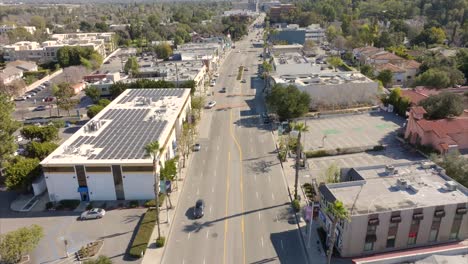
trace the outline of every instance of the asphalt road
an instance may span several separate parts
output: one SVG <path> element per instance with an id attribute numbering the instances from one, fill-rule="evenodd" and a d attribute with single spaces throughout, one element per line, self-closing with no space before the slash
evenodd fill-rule
<path id="1" fill-rule="evenodd" d="M 203 113 L 201 125 L 208 124 L 207 133 L 200 133 L 201 151 L 193 154 L 185 184 L 177 210 L 171 233 L 168 238 L 167 244 L 161 263 L 226 263 L 230 264 L 247 263 L 307 263 L 294 218 L 291 213 L 285 181 L 275 153 L 275 145 L 268 125 L 264 125 L 258 114 L 265 110 L 261 92 L 264 83 L 256 77 L 259 61 L 260 48 L 252 48 L 251 38 L 257 34 L 257 30 L 242 41 L 236 44 L 236 48 L 229 54 L 221 68 L 215 91 L 226 87 L 227 93 L 215 93 L 214 97 L 206 100 L 217 100 L 217 106 Z M 201 198 L 206 202 L 205 216 L 200 219 L 193 219 L 193 207 L 196 200 Z M 236 79 L 239 65 L 247 66 L 250 70 L 244 73 L 245 84 Z"/>

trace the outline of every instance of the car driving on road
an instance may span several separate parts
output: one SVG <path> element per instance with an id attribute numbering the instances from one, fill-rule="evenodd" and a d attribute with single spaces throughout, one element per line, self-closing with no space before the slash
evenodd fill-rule
<path id="1" fill-rule="evenodd" d="M 201 145 L 198 143 L 196 143 L 193 147 L 193 151 L 200 151 L 201 149 Z"/>
<path id="2" fill-rule="evenodd" d="M 206 108 L 210 109 L 214 107 L 216 105 L 216 101 L 210 101 L 206 106 Z"/>
<path id="3" fill-rule="evenodd" d="M 45 111 L 46 110 L 46 106 L 42 105 L 38 106 L 37 107 L 32 110 L 34 111 Z"/>
<path id="4" fill-rule="evenodd" d="M 94 208 L 88 211 L 83 212 L 80 217 L 80 220 L 97 219 L 98 219 L 102 218 L 105 214 L 105 210 L 100 208 Z"/>
<path id="5" fill-rule="evenodd" d="M 202 199 L 198 199 L 200 200 L 197 200 L 194 208 L 193 215 L 194 213 L 194 218 L 196 219 L 200 218 L 204 216 L 204 210 L 205 204 L 203 200 Z"/>

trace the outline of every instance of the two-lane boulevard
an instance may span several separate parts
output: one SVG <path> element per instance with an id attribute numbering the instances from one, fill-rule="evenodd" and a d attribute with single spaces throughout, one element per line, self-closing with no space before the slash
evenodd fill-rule
<path id="1" fill-rule="evenodd" d="M 167 264 L 188 263 L 214 264 L 223 263 L 231 264 L 256 263 L 306 263 L 305 255 L 289 204 L 288 194 L 279 162 L 276 157 L 274 144 L 269 125 L 264 125 L 258 114 L 265 110 L 261 92 L 264 83 L 257 77 L 258 57 L 262 48 L 253 48 L 250 41 L 260 31 L 256 30 L 244 40 L 236 44 L 236 48 L 229 54 L 220 70 L 214 96 L 206 100 L 217 100 L 217 107 L 206 111 L 202 116 L 201 125 L 208 124 L 207 133 L 200 133 L 201 151 L 193 154 L 173 225 L 163 257 L 162 262 Z M 197 199 L 202 199 L 206 202 L 205 215 L 202 219 L 192 219 L 192 209 Z M 245 84 L 236 79 L 239 65 L 246 66 L 249 70 L 244 73 Z M 228 93 L 217 93 L 222 87 L 226 87 Z"/>

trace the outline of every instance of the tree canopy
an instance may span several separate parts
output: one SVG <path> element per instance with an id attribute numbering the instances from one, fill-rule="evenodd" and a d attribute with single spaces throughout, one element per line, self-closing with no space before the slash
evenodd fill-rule
<path id="1" fill-rule="evenodd" d="M 387 70 L 384 70 L 380 71 L 378 75 L 377 74 L 377 79 L 381 81 L 384 86 L 386 87 L 390 84 L 392 83 L 393 77 L 393 73 L 389 70 L 385 69 Z"/>
<path id="2" fill-rule="evenodd" d="M 32 158 L 36 158 L 40 160 L 41 160 L 45 158 L 56 149 L 59 145 L 53 142 L 37 142 L 33 141 L 29 143 L 28 143 L 26 147 L 26 152 L 28 157 Z"/>
<path id="3" fill-rule="evenodd" d="M 135 56 L 130 56 L 132 57 L 129 57 L 124 66 L 124 69 L 125 73 L 130 75 L 130 76 L 134 77 L 138 74 L 139 70 L 139 67 L 137 59 Z"/>
<path id="4" fill-rule="evenodd" d="M 442 93 L 435 95 L 430 96 L 419 103 L 420 106 L 424 107 L 427 113 L 427 117 L 431 119 L 438 119 L 445 118 L 451 116 L 458 116 L 462 114 L 464 109 L 463 104 L 463 97 L 460 95 L 448 92 L 442 92 Z"/>
<path id="5" fill-rule="evenodd" d="M 14 103 L 10 100 L 8 96 L 0 92 L 0 143 L 1 141 L 0 148 L 0 165 L 12 155 L 16 149 L 16 146 L 13 134 L 19 126 L 19 123 L 15 121 L 12 117 L 12 113 L 14 112 Z"/>
<path id="6" fill-rule="evenodd" d="M 31 125 L 27 125 L 22 128 L 20 132 L 22 136 L 29 140 L 37 140 L 41 142 L 53 141 L 54 140 L 58 138 L 58 128 L 53 125 L 49 125 L 40 127 L 39 126 Z"/>
<path id="7" fill-rule="evenodd" d="M 88 86 L 84 91 L 85 91 L 85 95 L 89 97 L 94 101 L 92 102 L 97 102 L 99 99 L 101 95 L 101 91 L 96 87 L 91 85 L 92 86 Z"/>
<path id="8" fill-rule="evenodd" d="M 293 85 L 289 85 L 285 87 L 281 85 L 274 85 L 271 89 L 270 93 L 267 95 L 266 100 L 267 104 L 271 107 L 272 111 L 276 113 L 280 120 L 286 120 L 295 118 L 300 117 L 307 113 L 309 109 L 310 102 L 310 98 L 309 94 L 305 92 L 301 92 L 297 87 Z"/>
<path id="9" fill-rule="evenodd" d="M 75 65 L 82 65 L 90 67 L 94 69 L 99 68 L 102 63 L 103 59 L 101 55 L 96 51 L 91 48 L 87 47 L 75 46 L 65 46 L 58 49 L 57 54 L 57 61 L 62 68 Z"/>
<path id="10" fill-rule="evenodd" d="M 44 235 L 43 228 L 40 226 L 34 224 L 29 227 L 25 227 L 0 235 L 0 260 L 5 263 L 18 263 L 22 256 L 33 251 L 37 246 Z"/>
<path id="11" fill-rule="evenodd" d="M 22 191 L 27 190 L 35 179 L 40 176 L 41 169 L 39 163 L 39 159 L 35 158 L 25 158 L 18 155 L 13 161 L 9 162 L 5 168 L 5 178 L 6 176 L 5 184 L 9 190 L 15 190 Z"/>

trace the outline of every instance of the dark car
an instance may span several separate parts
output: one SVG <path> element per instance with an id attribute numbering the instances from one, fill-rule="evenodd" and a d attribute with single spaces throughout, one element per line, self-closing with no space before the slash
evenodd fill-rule
<path id="1" fill-rule="evenodd" d="M 226 87 L 224 87 L 218 92 L 222 93 L 226 93 Z"/>
<path id="2" fill-rule="evenodd" d="M 45 111 L 46 110 L 46 106 L 42 105 L 38 106 L 37 107 L 32 110 L 34 111 Z"/>
<path id="3" fill-rule="evenodd" d="M 194 218 L 196 219 L 200 218 L 204 216 L 204 210 L 205 204 L 203 200 L 199 199 L 198 201 L 197 199 L 194 209 Z"/>

